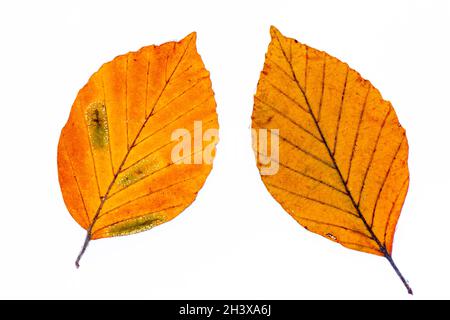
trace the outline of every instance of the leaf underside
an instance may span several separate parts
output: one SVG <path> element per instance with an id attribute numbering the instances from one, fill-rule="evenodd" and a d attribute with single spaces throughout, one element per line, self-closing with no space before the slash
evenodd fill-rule
<path id="1" fill-rule="evenodd" d="M 262 180 L 270 193 L 294 219 L 307 229 L 349 248 L 378 255 L 390 257 L 396 224 L 408 189 L 409 175 L 407 164 L 408 146 L 404 129 L 400 126 L 395 111 L 389 102 L 383 99 L 377 89 L 346 64 L 328 54 L 283 36 L 276 28 L 271 27 L 272 38 L 258 85 L 252 117 L 252 128 L 257 129 L 278 129 L 279 157 L 275 158 L 268 147 L 262 151 L 257 147 L 259 142 L 254 140 L 255 153 L 260 171 L 267 166 L 267 158 L 278 165 L 278 173 L 271 175 L 262 175 Z"/>

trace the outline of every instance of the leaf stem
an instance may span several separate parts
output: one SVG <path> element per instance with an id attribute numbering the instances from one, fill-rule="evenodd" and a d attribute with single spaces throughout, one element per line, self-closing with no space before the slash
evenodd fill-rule
<path id="1" fill-rule="evenodd" d="M 404 277 L 396 265 L 390 254 L 389 254 L 385 248 L 386 247 L 381 247 L 383 248 L 380 248 L 386 258 L 389 262 L 396 273 L 403 283 L 406 288 L 408 292 L 408 294 L 413 295 L 413 291 L 408 282 Z"/>
<path id="2" fill-rule="evenodd" d="M 78 269 L 80 267 L 79 263 L 86 250 L 91 239 L 90 232 L 87 232 L 87 234 L 84 243 L 80 252 L 76 260 L 75 264 Z"/>

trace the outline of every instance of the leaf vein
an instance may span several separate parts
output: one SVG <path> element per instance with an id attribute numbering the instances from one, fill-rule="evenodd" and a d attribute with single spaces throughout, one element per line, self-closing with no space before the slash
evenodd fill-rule
<path id="1" fill-rule="evenodd" d="M 258 101 L 271 109 L 279 115 L 286 119 L 293 124 L 303 131 L 311 136 L 320 142 L 324 142 L 322 140 L 306 128 L 297 122 L 292 118 L 287 115 L 287 113 L 284 113 L 282 112 L 278 109 L 273 106 L 274 105 L 269 104 L 256 96 L 255 95 L 255 100 L 259 100 Z"/>
<path id="2" fill-rule="evenodd" d="M 379 141 L 381 136 L 381 134 L 385 126 L 387 119 L 391 112 L 391 109 L 389 109 L 385 116 L 381 126 L 378 132 L 378 133 L 373 151 L 372 151 L 370 159 L 367 168 L 366 168 L 362 183 L 360 189 L 360 191 L 357 204 L 359 206 L 363 192 L 365 187 L 365 183 L 370 169 L 372 167 L 372 163 L 375 155 L 378 148 Z"/>
<path id="3" fill-rule="evenodd" d="M 370 85 L 367 91 L 360 115 L 358 123 L 354 141 L 353 140 L 352 152 L 350 156 L 348 170 L 345 182 L 347 185 L 350 176 L 353 160 L 356 149 L 357 142 L 359 137 L 360 129 L 362 121 L 366 108 L 368 97 L 370 90 Z"/>
<path id="4" fill-rule="evenodd" d="M 398 147 L 396 150 L 395 154 L 383 179 L 383 181 L 377 195 L 373 210 L 372 212 L 370 226 L 372 229 L 377 207 L 380 197 L 390 173 L 393 165 L 395 161 L 397 158 L 399 152 L 404 141 L 405 135 L 403 135 Z"/>
<path id="5" fill-rule="evenodd" d="M 150 191 L 150 192 L 130 200 L 120 204 L 115 207 L 108 210 L 99 215 L 99 219 L 117 210 L 122 208 L 127 205 L 132 203 L 140 199 L 145 198 L 152 195 L 162 191 L 164 191 L 171 188 L 175 186 L 186 182 L 192 180 L 193 180 L 198 178 L 202 176 L 201 175 L 190 177 L 189 178 L 176 182 L 164 187 L 153 190 Z"/>
<path id="6" fill-rule="evenodd" d="M 409 179 L 409 175 L 402 184 L 391 207 L 388 217 L 387 221 L 386 221 L 383 239 L 384 246 L 386 243 L 387 231 L 390 223 L 393 210 L 399 199 L 404 187 L 408 185 Z"/>
<path id="7" fill-rule="evenodd" d="M 350 228 L 340 225 L 326 222 L 308 218 L 306 218 L 299 216 L 298 219 L 299 219 L 314 223 L 319 224 L 325 225 L 342 229 L 359 234 L 360 235 L 371 240 L 373 240 L 370 236 L 358 230 Z"/>
<path id="8" fill-rule="evenodd" d="M 345 77 L 344 86 L 342 94 L 341 99 L 338 116 L 336 127 L 334 142 L 332 154 L 334 156 L 336 152 L 338 139 L 339 132 L 344 102 L 346 92 L 348 77 L 349 71 L 349 67 L 347 66 L 346 76 Z"/>
<path id="9" fill-rule="evenodd" d="M 282 191 L 305 199 L 311 201 L 318 203 L 325 206 L 330 207 L 342 212 L 353 216 L 359 218 L 359 216 L 353 212 L 326 202 L 323 201 L 318 199 L 312 198 L 308 196 L 300 194 L 296 192 L 291 191 L 285 188 L 266 182 L 266 184 L 274 188 L 278 189 Z"/>
<path id="10" fill-rule="evenodd" d="M 86 220 L 86 225 L 89 225 L 90 221 L 89 215 L 87 209 L 84 198 L 82 194 L 81 189 L 79 185 L 78 179 L 75 173 L 72 161 L 70 156 L 65 146 L 64 140 L 62 143 L 62 147 L 64 152 L 69 160 L 69 162 L 71 169 L 72 174 L 76 183 L 77 189 L 81 199 L 86 216 L 87 222 Z"/>
<path id="11" fill-rule="evenodd" d="M 145 214 L 138 216 L 125 219 L 118 221 L 106 226 L 104 226 L 95 231 L 94 234 L 99 232 L 103 230 L 111 227 L 121 223 L 137 219 L 145 217 L 149 215 L 157 213 L 164 212 L 171 209 L 184 206 L 186 204 L 180 204 L 178 205 L 174 205 L 167 207 L 163 209 L 160 209 L 156 211 L 149 212 Z"/>

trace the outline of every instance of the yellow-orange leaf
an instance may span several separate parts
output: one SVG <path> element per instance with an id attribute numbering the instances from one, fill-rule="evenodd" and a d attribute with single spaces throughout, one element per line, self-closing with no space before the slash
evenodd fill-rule
<path id="1" fill-rule="evenodd" d="M 218 134 L 206 134 L 208 129 L 217 130 L 218 126 L 215 101 L 208 72 L 196 50 L 196 34 L 192 33 L 179 42 L 171 42 L 158 46 L 150 46 L 118 57 L 102 66 L 79 92 L 74 103 L 68 120 L 61 133 L 58 149 L 58 169 L 60 183 L 65 203 L 72 216 L 87 232 L 86 241 L 76 265 L 90 240 L 130 234 L 146 230 L 174 218 L 193 202 L 211 169 Z M 175 149 L 184 139 L 190 147 L 188 152 L 184 149 Z M 174 150 L 180 151 L 180 156 L 175 161 L 172 154 Z"/>
<path id="2" fill-rule="evenodd" d="M 276 28 L 271 27 L 271 39 L 255 97 L 252 121 L 254 132 L 254 146 L 262 179 L 268 190 L 289 214 L 307 229 L 349 248 L 387 257 L 409 290 L 406 282 L 396 267 L 391 257 L 393 239 L 396 225 L 408 189 L 409 177 L 407 164 L 408 145 L 404 130 L 400 125 L 393 107 L 384 99 L 376 88 L 346 64 L 328 54 L 283 36 Z M 262 148 L 260 129 L 272 129 L 270 147 Z M 264 174 L 269 162 L 277 170 Z M 279 145 L 279 154 L 272 146 L 277 140 Z"/>

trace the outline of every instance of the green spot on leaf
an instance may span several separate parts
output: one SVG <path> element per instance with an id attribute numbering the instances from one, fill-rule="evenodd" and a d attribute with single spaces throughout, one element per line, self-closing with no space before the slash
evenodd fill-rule
<path id="1" fill-rule="evenodd" d="M 139 217 L 135 219 L 117 224 L 110 228 L 109 233 L 112 236 L 118 236 L 127 235 L 144 231 L 152 228 L 164 222 L 164 219 L 161 217 L 156 217 L 153 215 L 148 215 L 150 216 Z"/>
<path id="2" fill-rule="evenodd" d="M 89 105 L 86 111 L 86 120 L 91 141 L 93 148 L 100 149 L 106 147 L 109 143 L 108 125 L 106 109 L 104 103 L 96 102 Z"/>
<path id="3" fill-rule="evenodd" d="M 146 176 L 146 171 L 147 171 L 144 165 L 140 164 L 141 165 L 137 165 L 133 168 L 132 168 L 127 172 L 118 180 L 118 184 L 125 187 L 130 185 L 133 184 Z"/>

